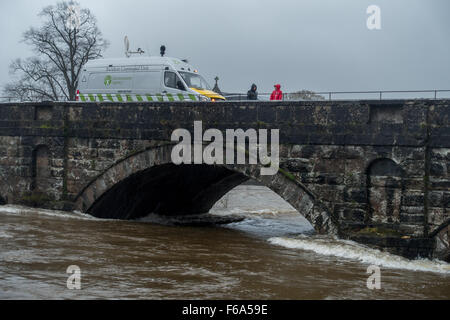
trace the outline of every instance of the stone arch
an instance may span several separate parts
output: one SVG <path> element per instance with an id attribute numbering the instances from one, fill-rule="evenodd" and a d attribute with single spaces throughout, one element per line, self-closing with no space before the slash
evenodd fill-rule
<path id="1" fill-rule="evenodd" d="M 382 158 L 374 160 L 370 163 L 366 171 L 367 181 L 366 185 L 367 189 L 368 217 L 367 219 L 369 223 L 400 223 L 401 204 L 403 191 L 403 184 L 402 182 L 404 173 L 401 167 L 394 160 L 387 158 Z"/>
<path id="2" fill-rule="evenodd" d="M 168 214 L 172 210 L 184 208 L 184 212 L 173 212 L 178 214 L 205 213 L 224 195 L 230 190 L 250 178 L 258 181 L 272 190 L 289 203 L 305 217 L 319 233 L 338 234 L 338 223 L 319 202 L 312 193 L 291 175 L 283 170 L 272 176 L 260 176 L 260 165 L 216 165 L 212 166 L 204 165 L 187 165 L 175 166 L 171 160 L 172 145 L 153 147 L 133 155 L 116 163 L 88 184 L 75 199 L 77 210 L 102 218 L 131 219 L 147 215 L 151 212 L 142 212 L 142 207 L 151 208 L 157 213 Z M 180 199 L 170 199 L 161 193 L 169 187 L 188 194 Z M 162 197 L 165 201 L 156 202 L 148 199 L 148 192 L 156 192 L 156 198 Z M 141 191 L 141 196 L 130 202 L 126 196 L 120 195 L 126 190 L 131 198 Z M 187 177 L 195 176 L 196 185 L 186 185 Z M 113 205 L 107 205 L 108 201 L 115 201 Z M 177 205 L 178 200 L 182 205 Z M 146 195 L 142 193 L 146 189 Z"/>
<path id="3" fill-rule="evenodd" d="M 50 152 L 49 148 L 45 145 L 39 145 L 33 150 L 32 157 L 32 182 L 31 187 L 32 191 L 41 192 L 45 192 L 49 187 L 49 180 L 51 179 L 50 160 Z"/>

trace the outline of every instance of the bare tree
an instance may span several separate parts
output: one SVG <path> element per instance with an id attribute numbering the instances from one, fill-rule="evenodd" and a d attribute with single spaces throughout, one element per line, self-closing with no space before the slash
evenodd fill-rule
<path id="1" fill-rule="evenodd" d="M 313 91 L 306 90 L 302 90 L 292 93 L 288 93 L 286 98 L 288 99 L 286 100 L 325 100 L 325 98 L 319 94 L 318 94 Z"/>
<path id="2" fill-rule="evenodd" d="M 5 86 L 4 91 L 5 95 L 16 98 L 21 101 L 58 100 L 75 100 L 78 83 L 78 78 L 84 64 L 89 60 L 101 57 L 103 52 L 109 45 L 108 41 L 102 38 L 102 34 L 98 28 L 95 16 L 86 8 L 79 9 L 79 3 L 63 1 L 43 9 L 39 15 L 43 18 L 44 22 L 40 28 L 31 28 L 23 34 L 23 42 L 31 46 L 36 56 L 25 60 L 17 59 L 10 66 L 11 74 L 19 76 L 18 80 Z"/>
<path id="3" fill-rule="evenodd" d="M 315 92 L 307 90 L 302 90 L 293 93 L 289 93 L 287 96 L 287 99 L 290 100 L 324 100 L 324 97 L 321 95 L 315 93 Z"/>

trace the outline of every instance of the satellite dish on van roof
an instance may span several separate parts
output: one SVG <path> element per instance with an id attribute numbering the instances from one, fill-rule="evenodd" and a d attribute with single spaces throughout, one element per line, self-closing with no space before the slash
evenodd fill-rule
<path id="1" fill-rule="evenodd" d="M 130 45 L 129 40 L 127 36 L 125 36 L 124 40 L 125 50 L 125 54 L 128 58 L 129 57 L 131 56 L 129 50 Z"/>
<path id="2" fill-rule="evenodd" d="M 145 53 L 146 52 L 141 49 L 142 48 L 138 48 L 137 51 L 134 52 L 129 50 L 130 46 L 129 40 L 127 36 L 125 36 L 124 40 L 125 50 L 125 54 L 127 58 L 131 57 L 132 54 L 137 54 L 141 55 Z"/>

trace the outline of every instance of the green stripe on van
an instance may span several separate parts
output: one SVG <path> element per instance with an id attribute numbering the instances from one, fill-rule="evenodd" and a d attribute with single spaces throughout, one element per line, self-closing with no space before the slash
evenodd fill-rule
<path id="1" fill-rule="evenodd" d="M 80 100 L 84 102 L 89 101 L 93 102 L 97 101 L 102 102 L 108 101 L 113 102 L 117 101 L 120 102 L 133 102 L 137 101 L 141 102 L 145 101 L 152 102 L 157 101 L 162 102 L 167 101 L 171 102 L 178 101 L 199 101 L 198 96 L 193 94 L 185 94 L 177 93 L 179 94 L 166 93 L 164 94 L 158 93 L 154 95 L 148 94 L 143 95 L 133 94 L 123 94 L 125 95 L 117 94 L 79 94 Z"/>

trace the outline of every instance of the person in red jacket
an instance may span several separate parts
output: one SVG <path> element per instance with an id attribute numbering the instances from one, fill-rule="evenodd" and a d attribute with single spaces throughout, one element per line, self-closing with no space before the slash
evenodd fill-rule
<path id="1" fill-rule="evenodd" d="M 272 101 L 283 100 L 283 94 L 281 90 L 281 85 L 279 84 L 274 85 L 275 89 L 271 95 L 270 100 Z"/>

